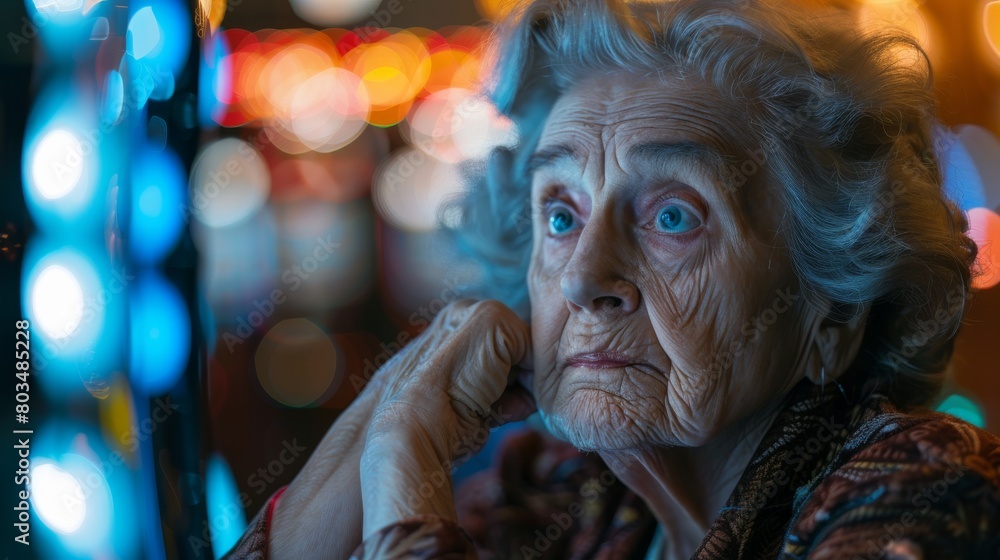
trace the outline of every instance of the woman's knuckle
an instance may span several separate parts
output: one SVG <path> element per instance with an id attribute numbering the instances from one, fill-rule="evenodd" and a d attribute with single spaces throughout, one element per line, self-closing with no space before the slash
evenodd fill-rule
<path id="1" fill-rule="evenodd" d="M 499 301 L 493 300 L 483 300 L 476 303 L 472 310 L 474 315 L 478 318 L 495 322 L 505 321 L 508 317 L 509 309 Z"/>
<path id="2" fill-rule="evenodd" d="M 466 310 L 474 306 L 478 302 L 471 298 L 461 298 L 449 303 L 445 308 L 452 311 L 461 311 Z"/>

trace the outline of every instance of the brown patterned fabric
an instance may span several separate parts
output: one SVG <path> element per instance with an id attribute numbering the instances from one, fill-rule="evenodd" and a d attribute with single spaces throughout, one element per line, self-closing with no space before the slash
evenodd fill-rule
<path id="1" fill-rule="evenodd" d="M 823 390 L 804 380 L 790 395 L 694 557 L 732 559 L 871 559 L 1000 558 L 1000 439 L 960 420 L 938 413 L 904 414 L 879 394 L 857 399 L 842 388 Z M 469 537 L 481 559 L 644 559 L 656 530 L 656 521 L 640 497 L 628 490 L 594 454 L 585 454 L 534 430 L 523 430 L 505 438 L 493 467 L 465 481 L 455 491 L 459 525 L 433 516 L 423 516 L 392 525 L 373 535 L 354 553 L 356 558 L 466 558 L 470 551 L 462 547 Z M 248 532 L 261 530 L 257 521 Z"/>
<path id="2" fill-rule="evenodd" d="M 351 560 L 422 560 L 429 559 L 456 560 L 476 559 L 475 546 L 454 521 L 431 515 L 422 515 L 413 517 L 390 526 L 363 542 L 352 554 Z"/>

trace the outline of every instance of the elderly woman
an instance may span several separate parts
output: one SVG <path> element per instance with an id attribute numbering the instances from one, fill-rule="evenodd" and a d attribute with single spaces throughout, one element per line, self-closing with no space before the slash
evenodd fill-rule
<path id="1" fill-rule="evenodd" d="M 385 365 L 334 425 L 295 481 L 271 500 L 230 555 L 284 558 L 679 558 L 999 558 L 1000 549 L 1000 440 L 954 418 L 925 411 L 940 388 L 967 301 L 975 252 L 962 214 L 943 194 L 929 68 L 912 39 L 891 35 L 862 36 L 836 16 L 799 16 L 782 7 L 710 0 L 651 2 L 539 0 L 515 17 L 501 32 L 491 93 L 496 104 L 521 126 L 518 148 L 494 152 L 464 199 L 459 242 L 489 263 L 485 284 L 494 300 L 457 302 L 445 309 L 422 335 Z M 452 468 L 478 451 L 495 426 L 536 411 L 534 428 L 510 432 L 496 448 L 492 467 L 452 488 Z"/>

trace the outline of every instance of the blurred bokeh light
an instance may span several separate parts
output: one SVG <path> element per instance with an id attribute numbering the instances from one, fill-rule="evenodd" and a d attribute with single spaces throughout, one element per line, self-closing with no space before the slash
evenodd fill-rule
<path id="1" fill-rule="evenodd" d="M 131 218 L 131 255 L 136 262 L 146 264 L 158 262 L 164 258 L 177 242 L 181 234 L 187 209 L 186 199 L 187 183 L 183 165 L 169 147 L 157 152 L 148 146 L 141 146 L 135 156 L 131 184 L 132 199 Z"/>
<path id="2" fill-rule="evenodd" d="M 93 230 L 103 222 L 103 194 L 100 184 L 102 168 L 111 161 L 103 162 L 98 147 L 104 136 L 89 106 L 90 98 L 81 87 L 62 80 L 55 80 L 43 88 L 31 110 L 25 134 L 22 164 L 23 190 L 28 209 L 37 224 L 50 232 L 72 229 L 79 231 Z"/>
<path id="3" fill-rule="evenodd" d="M 215 558 L 219 559 L 236 544 L 247 526 L 246 517 L 236 482 L 230 469 L 224 458 L 217 454 L 213 454 L 208 458 L 205 478 L 207 507 L 212 546 Z"/>
<path id="4" fill-rule="evenodd" d="M 225 138 L 206 145 L 195 160 L 191 175 L 191 213 L 201 222 L 210 227 L 222 228 L 234 225 L 254 215 L 264 204 L 271 186 L 269 172 L 260 154 L 250 143 L 234 138 Z"/>
<path id="5" fill-rule="evenodd" d="M 71 534 L 79 530 L 87 516 L 86 498 L 80 483 L 74 476 L 53 463 L 43 463 L 31 469 L 34 482 L 34 504 L 42 521 L 58 533 Z"/>
<path id="6" fill-rule="evenodd" d="M 120 311 L 123 303 L 121 276 L 110 268 L 109 264 L 94 245 L 83 243 L 73 245 L 62 243 L 50 238 L 36 236 L 29 243 L 26 249 L 22 274 L 22 307 L 28 320 L 37 327 L 32 331 L 39 344 L 33 355 L 35 369 L 46 372 L 35 379 L 53 396 L 70 394 L 84 390 L 80 374 L 85 370 L 105 370 L 114 367 L 116 340 L 107 338 L 122 336 Z"/>
<path id="7" fill-rule="evenodd" d="M 372 13 L 380 5 L 380 0 L 339 0 L 335 1 L 323 0 L 290 0 L 293 9 L 303 19 L 318 26 L 338 26 L 358 23 Z M 388 22 L 379 22 L 383 25 Z"/>
<path id="8" fill-rule="evenodd" d="M 983 127 L 972 125 L 963 125 L 955 128 L 958 137 L 972 161 L 976 174 L 982 183 L 983 195 L 981 206 L 994 209 L 1000 209 L 1000 140 Z"/>
<path id="9" fill-rule="evenodd" d="M 31 292 L 31 307 L 37 323 L 52 339 L 62 339 L 72 334 L 77 328 L 83 316 L 84 306 L 83 292 L 78 279 L 64 267 L 58 264 L 53 264 L 45 267 L 37 276 Z"/>
<path id="10" fill-rule="evenodd" d="M 40 533 L 39 543 L 44 558 L 89 558 L 134 557 L 138 552 L 136 546 L 138 539 L 133 496 L 130 491 L 131 473 L 118 462 L 116 457 L 86 425 L 57 421 L 46 423 L 32 441 L 32 462 L 29 487 L 31 501 L 41 523 L 32 524 L 33 533 Z"/>
<path id="11" fill-rule="evenodd" d="M 985 418 L 982 409 L 969 398 L 963 395 L 955 394 L 951 394 L 940 403 L 936 410 L 959 418 L 981 428 L 985 427 Z"/>
<path id="12" fill-rule="evenodd" d="M 1000 282 L 1000 238 L 1000 216 L 992 210 L 985 208 L 973 208 L 967 212 L 969 220 L 969 235 L 977 244 L 979 251 L 977 258 L 978 275 L 973 278 L 973 287 L 981 290 L 991 288 Z"/>
<path id="13" fill-rule="evenodd" d="M 444 203 L 462 192 L 463 186 L 459 172 L 456 166 L 441 161 L 415 148 L 403 148 L 398 150 L 384 162 L 377 172 L 373 186 L 373 201 L 381 216 L 396 227 L 416 232 L 433 230 L 437 225 L 439 213 Z"/>
<path id="14" fill-rule="evenodd" d="M 994 55 L 1000 58 L 1000 1 L 992 1 L 985 4 L 983 14 L 983 27 L 988 43 L 992 49 Z"/>
<path id="15" fill-rule="evenodd" d="M 338 359 L 338 350 L 327 333 L 314 323 L 306 319 L 289 319 L 279 323 L 269 330 L 261 342 L 255 354 L 254 361 L 258 382 L 267 395 L 283 405 L 294 407 L 303 407 L 314 405 L 331 396 L 338 386 L 343 377 L 340 373 L 343 368 Z"/>
<path id="16" fill-rule="evenodd" d="M 189 359 L 191 328 L 186 305 L 175 287 L 167 280 L 154 271 L 146 271 L 136 280 L 130 310 L 131 339 L 129 363 L 132 384 L 145 395 L 158 395 L 166 392 L 177 382 Z"/>
<path id="17" fill-rule="evenodd" d="M 183 66 L 186 62 L 190 47 L 191 19 L 185 3 L 172 0 L 134 0 L 128 3 L 130 16 L 126 36 L 126 58 L 130 74 L 134 79 L 133 83 L 143 85 L 137 106 L 141 107 L 146 99 L 165 100 L 173 95 L 176 81 Z"/>

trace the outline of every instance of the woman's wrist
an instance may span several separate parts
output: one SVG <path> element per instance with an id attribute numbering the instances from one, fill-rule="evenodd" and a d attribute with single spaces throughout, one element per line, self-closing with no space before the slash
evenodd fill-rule
<path id="1" fill-rule="evenodd" d="M 268 537 L 269 556 L 273 558 L 301 558 L 311 550 L 328 549 L 333 557 L 346 557 L 360 541 L 362 530 L 362 508 L 360 482 L 360 462 L 369 425 L 379 402 L 379 395 L 370 387 L 365 389 L 335 422 L 302 469 L 290 485 L 274 511 Z M 330 526 L 338 527 L 338 531 L 324 530 Z"/>
<path id="2" fill-rule="evenodd" d="M 398 423 L 390 426 L 384 425 L 376 432 L 370 432 L 361 460 L 361 486 L 364 509 L 364 539 L 382 528 L 397 522 L 417 515 L 428 514 L 455 519 L 455 510 L 451 482 L 451 465 L 447 458 L 442 459 L 430 434 L 415 424 Z"/>

